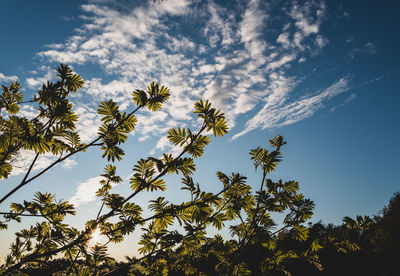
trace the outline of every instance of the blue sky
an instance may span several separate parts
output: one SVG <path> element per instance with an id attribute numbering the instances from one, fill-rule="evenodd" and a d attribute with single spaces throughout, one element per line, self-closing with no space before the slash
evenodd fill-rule
<path id="1" fill-rule="evenodd" d="M 145 1 L 1 1 L 0 33 L 3 41 L 0 45 L 0 84 L 18 79 L 29 99 L 42 82 L 55 77 L 54 68 L 60 63 L 68 64 L 85 79 L 86 85 L 72 100 L 80 120 L 78 128 L 84 141 L 90 141 L 96 135 L 99 118 L 95 112 L 99 101 L 111 98 L 119 102 L 122 109 L 131 109 L 130 94 L 135 88 L 143 88 L 154 80 L 170 88 L 173 96 L 161 112 L 140 114 L 137 128 L 125 146 L 126 158 L 117 164 L 119 174 L 127 180 L 136 160 L 149 155 L 158 156 L 163 152 L 175 152 L 164 136 L 170 127 L 184 126 L 195 129 L 197 125 L 191 114 L 193 103 L 200 98 L 208 99 L 226 113 L 230 127 L 229 135 L 213 140 L 203 158 L 197 161 L 198 172 L 194 177 L 205 190 L 217 191 L 219 187 L 215 175 L 216 170 L 243 173 L 254 187 L 259 187 L 260 175 L 254 173 L 248 154 L 249 149 L 267 145 L 267 140 L 276 134 L 282 134 L 289 143 L 283 150 L 284 160 L 271 178 L 299 181 L 304 194 L 316 202 L 314 221 L 340 223 L 343 216 L 375 215 L 399 188 L 398 172 L 400 168 L 399 88 L 399 19 L 396 13 L 400 8 L 397 1 L 280 1 L 245 0 L 225 1 L 169 0 L 158 5 Z M 84 220 L 94 217 L 100 204 L 92 196 L 98 185 L 98 177 L 106 163 L 96 149 L 72 159 L 21 190 L 1 208 L 5 211 L 9 203 L 30 199 L 35 191 L 50 191 L 60 198 L 74 202 L 79 214 L 68 222 L 81 227 Z M 178 178 L 171 177 L 166 195 L 177 201 L 182 200 Z M 14 169 L 12 178 L 1 182 L 3 194 L 17 184 L 23 170 Z M 0 244 L 10 243 L 10 234 L 32 221 L 26 220 L 26 224 L 11 224 L 9 231 L 0 231 Z M 131 255 L 132 247 L 121 249 L 110 248 L 113 255 Z M 128 194 L 129 180 L 114 188 L 117 193 Z M 23 166 L 33 155 L 25 151 L 15 165 Z M 51 162 L 52 157 L 43 156 L 35 169 L 42 168 Z M 23 111 L 28 117 L 35 113 L 32 107 L 24 106 Z M 138 200 L 143 204 L 153 195 L 147 194 Z M 134 244 L 135 236 L 124 243 Z"/>

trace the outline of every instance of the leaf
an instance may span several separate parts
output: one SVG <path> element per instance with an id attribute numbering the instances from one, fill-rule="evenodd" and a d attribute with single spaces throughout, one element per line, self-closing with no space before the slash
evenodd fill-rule
<path id="1" fill-rule="evenodd" d="M 141 215 L 142 209 L 139 205 L 132 203 L 125 203 L 122 209 L 124 214 L 125 214 L 132 217 L 139 217 Z"/>
<path id="2" fill-rule="evenodd" d="M 106 147 L 108 146 L 101 146 L 101 148 L 103 151 L 103 153 L 102 158 L 107 157 L 107 161 L 111 161 L 114 162 L 116 158 L 119 162 L 121 160 L 123 155 L 125 154 L 123 150 L 119 147 L 115 146 Z"/>
<path id="3" fill-rule="evenodd" d="M 80 145 L 80 137 L 78 133 L 76 132 L 68 131 L 64 133 L 63 136 L 69 143 L 73 148 L 78 148 Z"/>
<path id="4" fill-rule="evenodd" d="M 228 129 L 229 129 L 226 121 L 224 120 L 226 119 L 220 119 L 215 122 L 216 123 L 211 124 L 211 127 L 213 131 L 214 136 L 221 136 L 225 135 L 228 131 Z"/>
<path id="5" fill-rule="evenodd" d="M 108 100 L 110 101 L 102 101 L 99 106 L 97 112 L 99 114 L 104 116 L 101 120 L 106 123 L 107 123 L 113 119 L 115 119 L 117 115 L 119 112 L 117 103 L 112 100 Z"/>
<path id="6" fill-rule="evenodd" d="M 13 211 L 16 213 L 20 213 L 24 211 L 25 210 L 24 206 L 23 206 L 20 204 L 15 203 L 11 203 L 10 207 L 12 210 Z"/>
<path id="7" fill-rule="evenodd" d="M 73 75 L 67 77 L 66 81 L 66 85 L 69 91 L 76 92 L 76 91 L 84 86 L 84 81 L 81 77 L 81 76 L 77 74 L 73 74 Z"/>
<path id="8" fill-rule="evenodd" d="M 59 73 L 57 74 L 61 79 L 65 79 L 71 76 L 72 75 L 72 71 L 68 65 L 60 64 L 60 66 L 55 70 Z"/>
<path id="9" fill-rule="evenodd" d="M 88 276 L 92 275 L 90 273 L 90 269 L 87 267 L 83 267 L 85 268 L 80 268 L 78 272 L 78 276 Z"/>
<path id="10" fill-rule="evenodd" d="M 128 133 L 134 130 L 135 126 L 136 125 L 138 120 L 137 119 L 133 114 L 128 115 L 125 113 L 123 113 L 121 120 L 118 122 L 122 122 L 120 125 L 120 126 L 124 131 L 124 132 Z"/>
<path id="11" fill-rule="evenodd" d="M 181 146 L 186 143 L 187 144 L 189 143 L 186 137 L 186 132 L 185 128 L 182 128 L 181 130 L 180 126 L 178 129 L 173 128 L 168 131 L 167 138 L 172 144 Z"/>
<path id="12" fill-rule="evenodd" d="M 160 87 L 158 83 L 156 83 L 152 82 L 147 88 L 146 92 L 149 96 L 145 104 L 147 108 L 151 111 L 156 111 L 160 109 L 161 109 L 163 103 L 170 97 L 170 93 L 168 88 L 164 86 Z"/>
<path id="13" fill-rule="evenodd" d="M 10 174 L 12 170 L 12 167 L 10 163 L 6 162 L 3 162 L 5 163 L 0 164 L 0 179 L 7 178 Z"/>
<path id="14" fill-rule="evenodd" d="M 186 146 L 185 148 L 189 154 L 193 156 L 194 158 L 198 158 L 202 156 L 204 152 L 204 147 L 210 143 L 210 139 L 208 136 L 198 135 L 195 140 Z M 192 136 L 190 132 L 190 139 L 192 139 Z"/>
<path id="15" fill-rule="evenodd" d="M 286 140 L 285 142 L 284 139 L 281 135 L 276 135 L 275 137 L 269 140 L 269 142 L 271 145 L 271 146 L 275 147 L 275 150 L 278 151 L 280 150 L 280 147 L 286 144 Z"/>
<path id="16" fill-rule="evenodd" d="M 305 241 L 308 237 L 309 230 L 305 227 L 301 225 L 295 225 L 294 224 L 292 234 L 293 232 L 293 237 L 297 240 L 301 241 Z"/>
<path id="17" fill-rule="evenodd" d="M 165 191 L 166 189 L 165 181 L 161 179 L 152 180 L 150 177 L 148 184 L 148 186 L 146 190 L 153 191 L 158 191 L 156 190 Z"/>
<path id="18" fill-rule="evenodd" d="M 271 237 L 272 238 L 270 238 L 263 242 L 262 243 L 261 245 L 264 247 L 268 248 L 270 250 L 275 250 L 277 246 L 277 242 L 276 239 L 275 239 Z"/>
<path id="19" fill-rule="evenodd" d="M 314 252 L 316 252 L 323 248 L 322 244 L 321 246 L 320 243 L 319 239 L 315 239 L 311 244 L 311 250 Z"/>
<path id="20" fill-rule="evenodd" d="M 138 106 L 144 106 L 146 103 L 148 99 L 146 92 L 142 90 L 136 90 L 132 92 L 132 101 Z"/>
<path id="21" fill-rule="evenodd" d="M 200 118 L 205 120 L 204 121 L 207 131 L 213 130 L 213 136 L 222 136 L 226 134 L 228 130 L 228 126 L 225 120 L 225 115 L 221 111 L 211 107 L 211 103 L 207 100 L 206 101 L 200 100 L 194 104 L 195 109 L 194 113 Z"/>
<path id="22" fill-rule="evenodd" d="M 224 224 L 222 223 L 227 219 L 224 213 L 219 213 L 212 216 L 211 221 L 212 225 L 218 229 L 219 230 L 221 230 Z"/>

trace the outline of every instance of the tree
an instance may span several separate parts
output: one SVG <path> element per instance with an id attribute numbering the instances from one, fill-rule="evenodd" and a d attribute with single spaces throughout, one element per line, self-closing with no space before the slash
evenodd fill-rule
<path id="1" fill-rule="evenodd" d="M 226 135 L 228 128 L 224 114 L 213 107 L 209 101 L 200 100 L 195 103 L 193 112 L 202 123 L 197 132 L 187 128 L 171 128 L 166 137 L 174 145 L 180 148 L 180 153 L 175 156 L 164 153 L 161 158 L 150 157 L 137 161 L 133 168 L 134 173 L 130 180 L 131 193 L 127 195 L 112 193 L 112 184 L 121 182 L 115 163 L 123 158 L 124 152 L 120 145 L 128 140 L 127 134 L 133 131 L 137 122 L 135 115 L 140 109 L 159 110 L 170 95 L 169 89 L 153 82 L 144 90 L 135 90 L 132 94 L 132 100 L 136 107 L 129 113 L 120 111 L 117 103 L 112 100 L 100 102 L 97 112 L 102 116 L 97 138 L 86 144 L 81 142 L 75 126 L 78 120 L 68 96 L 83 87 L 84 81 L 65 64 L 57 68 L 59 80 L 55 82 L 46 82 L 30 102 L 37 106 L 38 115 L 31 120 L 19 114 L 20 106 L 23 102 L 23 96 L 17 81 L 2 87 L 0 102 L 0 178 L 7 179 L 12 169 L 15 156 L 23 149 L 35 152 L 35 156 L 19 184 L 0 199 L 0 205 L 22 187 L 37 179 L 57 164 L 91 147 L 98 147 L 110 163 L 104 169 L 97 196 L 102 202 L 97 217 L 87 221 L 84 229 L 80 230 L 63 222 L 66 216 L 75 214 L 74 206 L 66 201 L 57 201 L 55 195 L 37 192 L 32 201 L 11 204 L 9 212 L 1 212 L 4 218 L 0 225 L 4 231 L 11 220 L 20 222 L 25 216 L 38 217 L 38 222 L 29 228 L 19 231 L 4 264 L 0 268 L 0 273 L 7 274 L 43 266 L 61 253 L 68 265 L 63 274 L 100 275 L 128 266 L 135 274 L 154 275 L 178 274 L 193 275 L 205 275 L 209 274 L 230 275 L 268 274 L 277 271 L 288 273 L 286 266 L 291 260 L 300 259 L 310 262 L 320 267 L 318 250 L 332 243 L 336 248 L 357 249 L 350 241 L 341 243 L 332 238 L 310 240 L 308 228 L 303 225 L 312 215 L 314 203 L 299 193 L 299 184 L 295 181 L 272 181 L 268 177 L 282 159 L 281 149 L 286 143 L 280 135 L 269 140 L 271 150 L 258 147 L 249 151 L 256 171 L 261 171 L 261 183 L 256 192 L 246 182 L 246 177 L 237 173 L 227 174 L 217 171 L 217 177 L 221 183 L 221 190 L 216 193 L 206 192 L 191 178 L 196 169 L 194 159 L 201 157 L 212 135 L 216 137 Z M 163 196 L 151 199 L 149 207 L 153 214 L 145 218 L 142 214 L 143 208 L 131 200 L 144 191 L 164 191 L 168 188 L 163 176 L 174 173 L 181 175 L 182 189 L 189 192 L 188 200 L 180 203 L 173 203 Z M 119 242 L 141 227 L 140 258 L 130 258 L 127 264 L 117 267 L 112 258 L 107 255 L 106 244 Z M 31 170 L 41 154 L 52 154 L 58 158 L 49 166 L 34 174 Z M 207 237 L 207 228 L 214 227 L 221 230 L 228 221 L 233 239 L 225 241 L 221 236 Z M 295 248 L 288 248 L 278 243 L 280 233 L 290 236 L 298 243 Z M 107 243 L 90 246 L 89 241 L 94 231 L 98 231 L 108 239 Z M 281 213 L 284 218 L 278 225 L 271 217 L 271 213 Z M 212 267 L 202 268 L 201 262 L 213 263 Z M 249 258 L 251 252 L 258 252 L 258 258 Z M 182 227 L 171 227 L 177 221 Z"/>
<path id="2" fill-rule="evenodd" d="M 399 250 L 400 244 L 400 240 L 399 236 L 400 230 L 400 193 L 396 192 L 390 200 L 388 205 L 382 210 L 381 215 L 375 217 L 375 222 L 368 233 L 365 236 L 365 243 L 367 243 L 374 253 L 376 259 L 380 261 L 377 266 L 380 268 L 380 272 L 385 275 L 394 275 L 398 274 L 400 261 L 400 254 Z"/>
<path id="3" fill-rule="evenodd" d="M 347 243 L 352 246 L 356 246 L 357 251 L 351 250 L 347 250 L 343 247 L 337 248 L 330 246 L 326 246 L 319 249 L 319 258 L 324 267 L 322 274 L 313 267 L 301 260 L 294 261 L 287 266 L 290 271 L 296 271 L 296 274 L 303 275 L 369 275 L 373 276 L 378 275 L 398 275 L 399 267 L 400 254 L 398 250 L 399 246 L 398 234 L 400 229 L 400 198 L 399 193 L 395 193 L 389 202 L 388 206 L 383 209 L 380 214 L 371 218 L 367 216 L 358 216 L 354 219 L 347 217 L 343 218 L 343 224 L 336 226 L 331 224 L 325 225 L 320 222 L 310 225 L 309 230 L 309 235 L 311 240 L 317 239 L 322 240 L 334 236 L 338 238 L 336 242 Z M 279 242 L 289 248 L 297 247 L 289 236 L 281 235 Z"/>

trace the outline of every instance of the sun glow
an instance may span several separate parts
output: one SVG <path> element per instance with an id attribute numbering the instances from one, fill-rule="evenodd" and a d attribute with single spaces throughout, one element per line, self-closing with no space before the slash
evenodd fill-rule
<path id="1" fill-rule="evenodd" d="M 103 235 L 101 233 L 99 228 L 95 228 L 97 229 L 91 234 L 90 245 L 92 246 L 98 243 L 104 243 L 106 239 L 107 238 Z"/>

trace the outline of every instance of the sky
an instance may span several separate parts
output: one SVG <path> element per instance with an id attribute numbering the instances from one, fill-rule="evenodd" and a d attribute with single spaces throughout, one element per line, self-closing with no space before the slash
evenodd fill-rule
<path id="1" fill-rule="evenodd" d="M 284 159 L 270 178 L 299 181 L 302 193 L 313 200 L 316 206 L 312 221 L 339 224 L 344 216 L 376 215 L 399 188 L 398 172 L 400 168 L 399 88 L 399 1 L 288 1 L 238 0 L 228 1 L 206 0 L 167 0 L 156 5 L 151 1 L 72 0 L 1 1 L 0 34 L 0 84 L 16 80 L 21 83 L 26 99 L 31 98 L 44 81 L 56 79 L 55 68 L 61 63 L 69 65 L 85 79 L 85 86 L 71 100 L 80 119 L 77 127 L 84 143 L 95 139 L 100 119 L 96 112 L 99 101 L 113 99 L 119 103 L 122 111 L 132 110 L 131 93 L 134 89 L 144 89 L 152 80 L 170 88 L 171 97 L 162 110 L 155 113 L 142 112 L 138 115 L 139 123 L 123 147 L 127 156 L 115 165 L 124 182 L 114 187 L 115 192 L 129 195 L 129 178 L 137 159 L 176 151 L 165 137 L 169 128 L 181 126 L 196 129 L 198 123 L 192 115 L 193 103 L 199 99 L 208 99 L 226 114 L 230 129 L 224 138 L 213 138 L 203 157 L 196 161 L 198 171 L 194 176 L 204 190 L 217 192 L 221 187 L 215 175 L 216 170 L 226 173 L 238 172 L 248 177 L 248 184 L 258 188 L 262 176 L 253 170 L 248 151 L 258 146 L 268 147 L 268 140 L 277 134 L 283 135 L 288 143 L 282 150 Z M 84 221 L 95 217 L 100 206 L 94 195 L 106 160 L 102 159 L 100 151 L 92 149 L 70 159 L 19 191 L 0 207 L 1 211 L 6 211 L 10 203 L 31 199 L 36 191 L 55 193 L 58 199 L 69 200 L 77 207 L 77 215 L 66 220 L 76 227 L 83 227 Z M 10 178 L 1 182 L 0 194 L 5 194 L 20 182 L 24 168 L 33 157 L 33 153 L 23 152 L 18 160 Z M 31 224 L 33 220 L 25 219 L 22 224 L 10 223 L 9 230 L 0 232 L 0 258 L 6 254 L 14 232 Z M 120 245 L 110 248 L 110 254 L 120 258 L 135 255 L 137 233 Z M 178 203 L 187 195 L 180 190 L 179 178 L 168 177 L 168 191 L 161 194 Z M 54 157 L 42 156 L 34 170 L 39 170 L 51 163 Z M 155 195 L 148 193 L 136 200 L 145 207 Z M 28 117 L 35 114 L 34 106 L 24 105 L 21 112 Z"/>

